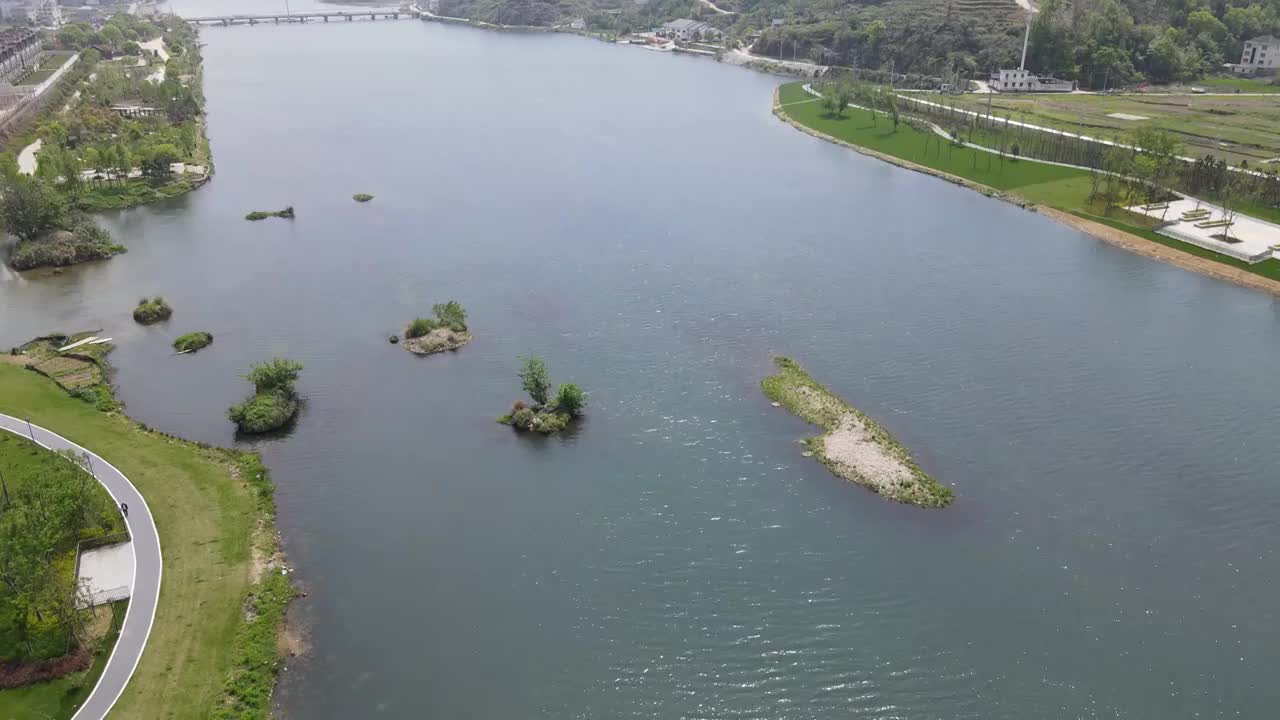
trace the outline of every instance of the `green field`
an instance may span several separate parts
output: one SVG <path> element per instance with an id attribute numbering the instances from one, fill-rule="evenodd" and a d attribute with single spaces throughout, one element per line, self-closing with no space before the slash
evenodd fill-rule
<path id="1" fill-rule="evenodd" d="M 1093 220 L 1186 252 L 1280 281 L 1280 260 L 1272 259 L 1251 265 L 1154 233 L 1145 218 L 1113 211 L 1111 216 L 1104 216 L 1104 209 L 1089 201 L 1090 181 L 1087 171 L 1024 160 L 1000 162 L 998 156 L 987 152 L 937 142 L 937 137 L 902 123 L 895 132 L 890 118 L 881 115 L 874 126 L 867 111 L 849 108 L 841 119 L 828 116 L 818 102 L 802 88 L 802 83 L 790 83 L 780 87 L 779 96 L 782 112 L 799 123 L 847 142 L 950 174 L 1043 205 Z"/>
<path id="2" fill-rule="evenodd" d="M 1269 97 L 1209 95 L 1130 94 L 1111 95 L 1057 94 L 998 94 L 991 97 L 991 113 L 999 117 L 1109 140 L 1123 136 L 1139 125 L 1148 124 L 1168 131 L 1186 146 L 1183 155 L 1198 158 L 1210 153 L 1235 165 L 1246 159 L 1252 166 L 1280 156 L 1280 95 Z M 947 96 L 946 102 L 976 112 L 987 113 L 988 97 L 984 95 Z M 1145 120 L 1129 120 L 1111 117 L 1112 113 L 1149 118 Z"/>
<path id="3" fill-rule="evenodd" d="M 18 85 L 32 86 L 41 84 L 56 72 L 56 68 L 48 70 L 35 69 L 21 76 L 14 84 Z"/>
<path id="4" fill-rule="evenodd" d="M 274 550 L 269 479 L 255 454 L 198 446 L 145 429 L 122 415 L 99 412 L 90 404 L 73 398 L 51 381 L 20 367 L 0 362 L 0 412 L 27 418 L 98 453 L 126 474 L 147 500 L 162 541 L 164 584 L 147 649 L 111 717 L 138 719 L 193 720 L 222 716 L 234 708 L 236 718 L 266 718 L 268 694 L 276 673 L 276 631 L 288 594 L 288 583 L 272 572 L 256 584 L 251 576 L 255 551 L 263 558 Z M 257 594 L 256 620 L 245 620 L 246 597 Z"/>
<path id="5" fill-rule="evenodd" d="M 1272 93 L 1280 93 L 1280 85 L 1270 79 L 1256 79 L 1227 76 L 1217 76 L 1205 78 L 1194 83 L 1195 86 L 1204 88 L 1211 92 Z"/>

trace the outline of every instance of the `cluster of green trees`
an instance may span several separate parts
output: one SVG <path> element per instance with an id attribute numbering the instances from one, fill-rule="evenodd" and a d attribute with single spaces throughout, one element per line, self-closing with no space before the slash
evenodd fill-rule
<path id="1" fill-rule="evenodd" d="M 1062 0 L 1044 0 L 1032 25 L 1028 53 L 1028 66 L 1036 71 L 1078 80 L 1089 88 L 1114 87 L 1145 80 L 1157 83 L 1191 80 L 1207 73 L 1220 72 L 1223 62 L 1239 62 L 1244 41 L 1260 35 L 1280 33 L 1280 0 L 1158 0 L 1152 3 L 1135 0 L 1094 0 L 1070 5 Z"/>
<path id="2" fill-rule="evenodd" d="M 119 13 L 112 17 L 98 29 L 87 23 L 73 23 L 63 26 L 55 36 L 58 44 L 67 49 L 78 49 L 94 48 L 114 54 L 138 54 L 138 43 L 146 41 L 161 35 L 161 28 L 153 23 L 125 13 Z"/>
<path id="3" fill-rule="evenodd" d="M 548 434 L 563 430 L 573 419 L 582 415 L 586 402 L 586 393 L 575 383 L 562 383 L 556 390 L 553 398 L 551 394 L 552 385 L 545 361 L 535 356 L 523 358 L 519 373 L 523 388 L 533 401 L 533 406 L 519 400 L 514 403 L 510 412 L 499 418 L 499 422 L 510 425 L 520 430 L 530 430 Z"/>
<path id="4" fill-rule="evenodd" d="M 841 118 L 852 103 L 866 110 L 873 126 L 877 126 L 881 114 L 887 115 L 896 131 L 902 119 L 896 94 L 890 89 L 869 83 L 854 81 L 842 81 L 822 85 L 819 89 L 821 95 L 819 100 L 828 116 Z"/>
<path id="5" fill-rule="evenodd" d="M 1139 127 L 1127 138 L 1129 147 L 1119 144 L 1111 146 L 1103 152 L 1099 163 L 1090 166 L 1091 199 L 1105 203 L 1106 213 L 1116 206 L 1130 206 L 1139 202 L 1150 203 L 1171 199 L 1170 188 L 1177 184 L 1184 162 L 1179 158 L 1183 147 L 1169 133 L 1148 127 Z"/>
<path id="6" fill-rule="evenodd" d="M 650 29 L 672 18 L 689 17 L 709 22 L 727 33 L 730 45 L 750 41 L 755 54 L 858 68 L 892 68 L 895 72 L 936 78 L 979 77 L 999 67 L 1016 67 L 1020 59 L 1025 19 L 1012 2 L 957 0 L 717 0 L 716 5 L 735 14 L 719 14 L 695 0 L 652 0 L 645 3 L 593 0 L 442 0 L 440 13 L 499 23 L 548 26 L 582 16 L 591 30 L 619 34 Z M 1086 87 L 1116 86 L 1147 80 L 1158 83 L 1191 79 L 1220 69 L 1223 62 L 1239 62 L 1243 41 L 1260 35 L 1280 33 L 1280 0 L 1043 0 L 1031 31 L 1028 66 L 1037 72 L 1080 81 Z"/>
<path id="7" fill-rule="evenodd" d="M 86 638 L 85 617 L 76 604 L 81 595 L 67 559 L 79 540 L 111 533 L 119 522 L 112 502 L 98 489 L 88 469 L 87 458 L 70 453 L 58 453 L 35 448 L 23 451 L 37 454 L 21 465 L 22 477 L 0 477 L 0 661 L 49 658 L 65 654 Z M 7 446 L 21 441 L 9 440 Z"/>
<path id="8" fill-rule="evenodd" d="M 46 181 L 21 175 L 13 171 L 0 177 L 0 229 L 18 238 L 9 262 L 15 269 L 25 270 L 43 266 L 60 266 L 109 257 L 123 251 L 123 247 L 113 242 L 109 233 L 84 212 L 70 209 L 66 200 Z"/>
<path id="9" fill-rule="evenodd" d="M 162 83 L 148 80 L 152 68 L 103 62 L 97 49 L 84 50 L 74 76 L 69 76 L 65 83 L 78 85 L 80 96 L 65 111 L 57 101 L 29 132 L 18 136 L 0 157 L 0 171 L 10 175 L 16 172 L 16 155 L 24 145 L 38 138 L 43 142 L 37 157 L 37 175 L 84 209 L 94 210 L 131 204 L 176 193 L 155 194 L 173 185 L 171 165 L 181 162 L 208 164 L 208 151 L 199 120 L 203 112 L 203 99 L 198 82 L 199 52 L 194 33 L 186 23 L 168 18 L 156 24 L 120 16 L 100 30 L 110 35 L 127 30 L 131 37 L 146 39 L 163 36 L 171 54 Z M 110 108 L 120 102 L 158 108 L 158 113 L 129 119 Z M 79 48 L 75 26 L 63 29 L 65 43 Z"/>
<path id="10" fill-rule="evenodd" d="M 262 433 L 280 429 L 296 416 L 299 406 L 295 385 L 303 367 L 302 363 L 282 358 L 276 358 L 264 363 L 255 363 L 244 377 L 254 385 L 255 394 L 241 403 L 233 406 L 228 411 L 229 419 L 236 424 L 241 433 Z"/>

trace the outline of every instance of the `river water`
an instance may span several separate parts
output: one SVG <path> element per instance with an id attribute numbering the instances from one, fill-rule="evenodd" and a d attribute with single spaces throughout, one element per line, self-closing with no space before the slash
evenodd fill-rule
<path id="1" fill-rule="evenodd" d="M 185 199 L 108 218 L 129 254 L 54 276 L 0 274 L 0 347 L 51 329 L 101 329 L 118 341 L 116 382 L 132 416 L 208 443 L 236 443 L 223 409 L 249 391 L 238 375 L 253 361 L 280 354 L 304 361 L 305 411 L 289 436 L 254 443 L 274 469 L 284 541 L 308 595 L 296 609 L 313 651 L 286 671 L 278 701 L 290 718 L 1254 718 L 1270 716 L 1280 698 L 1273 676 L 1279 663 L 1280 405 L 1274 380 L 1280 349 L 1280 304 L 1272 298 L 1118 251 L 1041 217 L 802 135 L 769 115 L 773 78 L 726 66 L 564 36 L 500 34 L 412 21 L 205 30 L 209 126 L 217 178 Z M 894 432 L 959 499 L 946 511 L 922 511 L 885 502 L 800 455 L 808 427 L 765 401 L 757 387 L 775 353 L 786 353 Z M 543 355 L 557 381 L 577 381 L 591 392 L 587 420 L 564 438 L 519 437 L 493 421 L 519 396 L 518 355 Z M 420 359 L 386 342 L 409 318 L 450 297 L 466 304 L 477 339 L 458 354 Z M 141 329 L 128 316 L 138 296 L 158 293 L 176 308 L 169 324 Z M 214 346 L 194 356 L 172 356 L 170 339 L 197 328 L 215 333 Z M 297 220 L 245 223 L 245 211 L 295 205 Z"/>

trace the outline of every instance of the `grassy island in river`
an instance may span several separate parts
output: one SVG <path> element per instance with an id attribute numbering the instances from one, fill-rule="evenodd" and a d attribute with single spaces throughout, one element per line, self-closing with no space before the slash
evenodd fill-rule
<path id="1" fill-rule="evenodd" d="M 300 362 L 279 358 L 267 362 L 253 364 L 249 373 L 244 377 L 255 385 L 255 395 L 228 409 L 228 418 L 236 424 L 240 432 L 253 434 L 268 432 L 284 428 L 299 412 L 299 402 L 294 386 L 303 366 Z"/>
<path id="2" fill-rule="evenodd" d="M 213 342 L 213 337 L 211 333 L 205 332 L 192 332 L 180 336 L 174 340 L 173 345 L 176 352 L 183 353 L 188 353 L 197 351 L 206 347 Z"/>
<path id="3" fill-rule="evenodd" d="M 160 295 L 153 298 L 142 298 L 133 311 L 133 319 L 140 324 L 147 325 L 169 319 L 174 311 Z"/>
<path id="4" fill-rule="evenodd" d="M 292 219 L 296 216 L 293 206 L 289 206 L 283 209 L 275 211 L 252 211 L 245 216 L 245 219 L 251 221 L 257 221 L 273 217 L 288 219 Z"/>
<path id="5" fill-rule="evenodd" d="M 837 476 L 865 486 L 890 500 L 924 507 L 945 507 L 953 501 L 953 491 L 931 478 L 917 466 L 907 449 L 872 419 L 843 401 L 817 382 L 797 362 L 785 357 L 775 359 L 778 372 L 763 379 L 761 385 L 766 395 L 806 421 L 824 428 L 824 434 L 805 440 L 809 450 Z"/>

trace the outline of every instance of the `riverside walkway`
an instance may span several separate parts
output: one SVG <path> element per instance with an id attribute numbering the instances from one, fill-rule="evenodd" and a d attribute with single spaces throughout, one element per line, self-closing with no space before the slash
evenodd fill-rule
<path id="1" fill-rule="evenodd" d="M 305 13 L 264 14 L 188 17 L 184 18 L 187 22 L 198 25 L 218 25 L 227 26 L 241 24 L 253 25 L 262 24 L 301 23 L 320 21 L 340 20 L 349 21 L 366 18 L 371 21 L 382 20 L 417 19 L 421 13 L 416 10 L 387 10 L 319 12 Z"/>
<path id="2" fill-rule="evenodd" d="M 0 414 L 0 428 L 29 439 L 50 450 L 71 450 L 88 456 L 92 474 L 117 503 L 127 503 L 130 513 L 123 519 L 132 538 L 131 546 L 134 556 L 134 573 L 129 604 L 116 644 L 96 685 L 74 716 L 72 720 L 103 720 L 125 688 L 139 661 L 150 633 L 158 601 L 162 571 L 162 558 L 158 534 L 145 500 L 124 474 L 99 456 L 55 433 L 16 417 Z"/>

